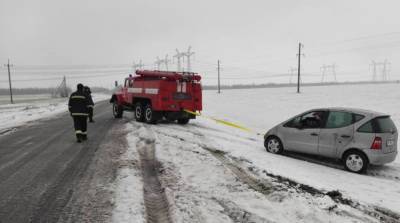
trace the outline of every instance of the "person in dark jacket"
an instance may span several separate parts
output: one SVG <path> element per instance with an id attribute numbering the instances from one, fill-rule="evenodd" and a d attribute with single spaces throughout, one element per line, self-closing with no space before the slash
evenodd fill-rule
<path id="1" fill-rule="evenodd" d="M 78 144 L 84 140 L 87 140 L 87 119 L 89 112 L 88 105 L 89 107 L 90 103 L 89 100 L 84 91 L 84 87 L 82 84 L 78 84 L 77 87 L 77 91 L 72 93 L 70 96 L 68 105 L 69 107 L 69 111 L 74 121 L 74 126 Z"/>
<path id="2" fill-rule="evenodd" d="M 94 103 L 91 95 L 91 91 L 89 87 L 87 86 L 85 86 L 84 89 L 85 94 L 89 101 L 88 110 L 89 108 L 89 113 L 88 118 L 89 116 L 89 122 L 93 123 L 94 122 L 93 117 L 94 107 Z"/>

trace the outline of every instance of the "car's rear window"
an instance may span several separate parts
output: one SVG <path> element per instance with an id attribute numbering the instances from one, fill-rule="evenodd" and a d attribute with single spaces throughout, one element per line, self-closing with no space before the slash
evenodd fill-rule
<path id="1" fill-rule="evenodd" d="M 395 131 L 396 129 L 396 128 L 393 122 L 390 118 L 391 117 L 385 116 L 387 117 L 379 117 L 375 119 L 375 121 L 377 129 L 376 128 L 376 133 L 391 133 Z"/>
<path id="2" fill-rule="evenodd" d="M 392 133 L 396 131 L 396 128 L 393 122 L 389 116 L 385 116 L 381 117 L 378 117 L 371 120 L 359 127 L 357 131 L 359 132 L 370 133 Z"/>

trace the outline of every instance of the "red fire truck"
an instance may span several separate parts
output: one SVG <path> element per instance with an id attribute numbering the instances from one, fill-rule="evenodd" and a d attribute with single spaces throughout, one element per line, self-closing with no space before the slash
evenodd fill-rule
<path id="1" fill-rule="evenodd" d="M 173 121 L 177 120 L 181 124 L 187 124 L 190 119 L 194 119 L 195 115 L 186 112 L 183 110 L 198 111 L 202 111 L 202 90 L 200 82 L 201 76 L 195 73 L 183 72 L 151 71 L 145 70 L 137 70 L 134 76 L 130 75 L 125 81 L 123 87 L 113 94 L 110 102 L 113 103 L 113 114 L 115 118 L 121 118 L 124 111 L 134 111 L 135 119 L 140 122 L 155 123 L 164 118 Z"/>

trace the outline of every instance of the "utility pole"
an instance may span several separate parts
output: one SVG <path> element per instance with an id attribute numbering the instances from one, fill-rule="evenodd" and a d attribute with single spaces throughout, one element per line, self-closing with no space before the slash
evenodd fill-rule
<path id="1" fill-rule="evenodd" d="M 187 57 L 187 72 L 191 72 L 191 59 L 190 61 L 191 56 L 192 56 L 196 53 L 192 52 L 191 51 L 191 46 L 189 46 L 187 52 L 184 52 L 183 55 Z"/>
<path id="2" fill-rule="evenodd" d="M 3 66 L 6 66 L 8 69 L 8 73 L 9 83 L 10 99 L 11 104 L 13 104 L 14 103 L 13 98 L 12 89 L 11 76 L 10 67 L 14 66 L 11 63 L 10 65 L 10 61 L 8 58 L 8 63 Z"/>
<path id="3" fill-rule="evenodd" d="M 217 64 L 219 65 L 217 65 L 218 75 L 218 93 L 220 93 L 220 61 L 219 59 Z"/>
<path id="4" fill-rule="evenodd" d="M 300 82 L 301 78 L 300 77 L 301 63 L 301 59 L 302 53 L 301 55 L 301 50 L 304 45 L 300 43 L 299 42 L 298 55 L 297 53 L 298 59 L 298 74 L 297 89 L 297 93 L 300 93 Z"/>

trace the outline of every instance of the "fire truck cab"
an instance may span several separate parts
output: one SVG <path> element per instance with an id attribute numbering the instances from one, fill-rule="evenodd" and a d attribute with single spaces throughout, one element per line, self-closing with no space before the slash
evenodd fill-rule
<path id="1" fill-rule="evenodd" d="M 112 96 L 110 101 L 113 105 L 113 114 L 115 118 L 121 118 L 124 111 L 134 111 L 135 119 L 140 122 L 145 122 L 154 124 L 158 121 L 164 118 L 173 121 L 177 120 L 181 124 L 187 124 L 190 119 L 194 119 L 196 116 L 183 110 L 196 111 L 202 111 L 202 99 L 201 76 L 195 73 L 183 72 L 152 71 L 144 70 L 137 70 L 136 75 L 127 77 L 124 82 L 123 87 L 116 91 Z"/>

